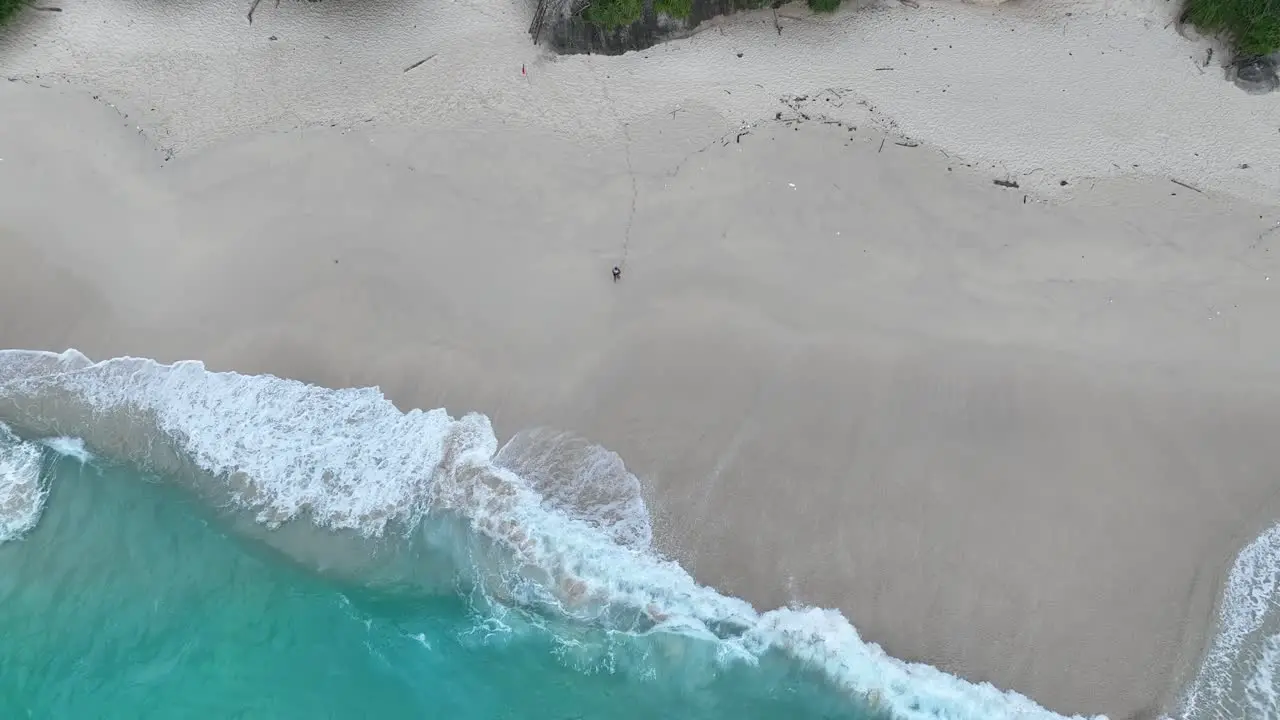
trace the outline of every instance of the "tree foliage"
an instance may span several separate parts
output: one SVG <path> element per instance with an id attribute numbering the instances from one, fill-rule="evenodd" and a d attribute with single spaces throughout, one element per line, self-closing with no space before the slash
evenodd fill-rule
<path id="1" fill-rule="evenodd" d="M 0 0 L 0 24 L 10 19 L 22 6 L 21 0 Z"/>
<path id="2" fill-rule="evenodd" d="M 835 12 L 841 4 L 841 0 L 807 0 L 807 4 L 813 12 L 826 13 Z"/>
<path id="3" fill-rule="evenodd" d="M 683 19 L 688 17 L 692 14 L 693 0 L 654 0 L 654 7 L 655 11 L 670 17 Z"/>
<path id="4" fill-rule="evenodd" d="M 592 0 L 583 13 L 583 17 L 590 22 L 608 29 L 614 29 L 629 25 L 641 19 L 643 12 L 643 0 Z"/>

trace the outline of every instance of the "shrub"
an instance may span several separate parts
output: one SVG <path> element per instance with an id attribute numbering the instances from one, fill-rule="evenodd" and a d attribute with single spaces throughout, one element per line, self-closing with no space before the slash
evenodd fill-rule
<path id="1" fill-rule="evenodd" d="M 826 13 L 834 12 L 840 7 L 841 0 L 807 0 L 808 5 L 813 12 Z"/>
<path id="2" fill-rule="evenodd" d="M 655 11 L 671 17 L 683 19 L 689 17 L 692 12 L 692 0 L 655 0 L 654 5 Z"/>
<path id="3" fill-rule="evenodd" d="M 643 0 L 593 0 L 583 13 L 583 17 L 591 23 L 612 29 L 629 25 L 641 19 L 643 12 Z"/>
<path id="4" fill-rule="evenodd" d="M 1202 31 L 1209 33 L 1222 33 L 1231 41 L 1238 55 L 1248 57 L 1267 55 L 1280 49 L 1280 0 L 1188 0 L 1182 18 Z"/>
<path id="5" fill-rule="evenodd" d="M 22 0 L 0 0 L 0 24 L 11 18 L 22 5 Z"/>

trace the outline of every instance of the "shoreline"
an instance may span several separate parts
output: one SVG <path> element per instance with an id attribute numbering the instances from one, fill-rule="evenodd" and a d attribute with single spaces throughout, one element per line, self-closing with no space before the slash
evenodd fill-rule
<path id="1" fill-rule="evenodd" d="M 1275 538 L 1280 525 L 1275 519 L 1280 513 L 1280 504 L 1273 499 L 1257 522 L 1247 526 L 1250 531 L 1236 533 L 1238 551 L 1213 579 L 1220 589 L 1215 597 L 1208 619 L 1209 627 L 1197 652 L 1188 655 L 1177 677 L 1178 690 L 1170 699 L 1170 713 L 1192 711 L 1187 717 L 1214 717 L 1201 708 L 1192 707 L 1194 694 L 1206 694 L 1216 705 L 1217 713 L 1224 712 L 1223 701 L 1234 703 L 1240 712 L 1247 712 L 1244 707 L 1245 698 L 1229 696 L 1233 683 L 1242 683 L 1249 679 L 1237 674 L 1245 665 L 1255 677 L 1262 663 L 1260 658 L 1241 660 L 1241 654 L 1247 652 L 1249 640 L 1258 641 L 1257 632 L 1275 621 L 1269 616 L 1274 612 L 1275 594 L 1265 589 L 1270 584 L 1265 577 L 1248 576 L 1248 570 L 1238 579 L 1233 577 L 1251 553 L 1253 563 L 1270 564 L 1273 568 L 1277 557 Z M 1225 649 L 1218 646 L 1229 624 L 1240 624 L 1242 614 L 1249 616 L 1251 608 L 1258 612 L 1252 618 L 1258 625 L 1232 640 Z M 1216 660 L 1217 670 L 1233 670 L 1227 678 L 1210 674 L 1210 659 Z M 1229 656 L 1211 657 L 1216 651 L 1230 652 Z M 1257 608 L 1260 600 L 1271 608 Z M 1228 610 L 1234 616 L 1228 619 Z"/>
<path id="2" fill-rule="evenodd" d="M 1240 212 L 1239 202 L 1195 197 L 1179 212 L 1159 187 L 1133 186 L 1145 205 L 1114 205 L 1116 193 L 1066 206 L 1027 203 L 921 147 L 878 151 L 879 135 L 818 124 L 758 126 L 751 136 L 709 145 L 673 173 L 662 171 L 660 120 L 637 125 L 636 188 L 619 149 L 578 161 L 555 136 L 374 129 L 251 136 L 167 162 L 80 94 L 9 84 L 4 105 L 35 123 L 48 112 L 81 120 L 36 132 L 16 122 L 0 133 L 8 172 L 24 171 L 24 187 L 7 194 L 5 251 L 21 274 L 5 277 L 4 305 L 32 309 L 0 326 L 4 347 L 76 346 L 93 356 L 198 357 L 214 368 L 277 374 L 328 386 L 379 385 L 401 406 L 487 412 L 502 436 L 540 424 L 576 431 L 618 453 L 644 483 L 660 549 L 705 582 L 765 609 L 800 602 L 842 608 L 864 636 L 893 654 L 1025 693 L 1053 710 L 1127 716 L 1176 699 L 1179 668 L 1195 662 L 1219 589 L 1202 578 L 1235 554 L 1219 531 L 1264 506 L 1267 470 L 1280 464 L 1257 435 L 1279 422 L 1267 401 L 1280 390 L 1265 324 L 1279 302 L 1263 275 L 1275 266 L 1264 252 L 1241 256 L 1266 222 Z M 1225 480 L 1207 475 L 1208 456 L 1180 470 L 1160 455 L 1199 444 L 1229 466 L 1248 456 L 1255 469 Z M 88 198 L 110 175 L 122 190 L 81 219 L 52 211 L 59 198 Z M 626 271 L 616 287 L 608 276 L 634 192 L 637 201 Z M 598 208 L 588 213 L 574 195 L 537 189 L 578 186 L 586 177 Z M 1239 246 L 1200 243 L 1201 227 L 1232 228 Z M 98 147 L 99 169 L 86 173 L 77 143 Z M 1120 491 L 1113 511 L 1087 499 Z M 1148 589 L 1127 586 L 1134 571 L 1153 579 Z M 486 167 L 537 168 L 494 177 Z M 1097 567 L 1098 552 L 1115 554 L 1115 566 Z M 850 153 L 845 164 L 820 162 L 835 152 Z M 1156 496 L 1149 519 L 1131 516 Z"/>
<path id="3" fill-rule="evenodd" d="M 635 481 L 610 451 L 547 437 L 513 441 L 499 450 L 486 418 L 477 414 L 451 421 L 441 411 L 401 413 L 375 391 L 333 391 L 271 377 L 208 373 L 195 362 L 166 367 L 131 357 L 91 365 L 81 353 L 0 352 L 0 374 L 23 381 L 4 385 L 0 414 L 39 437 L 53 428 L 86 440 L 72 451 L 102 450 L 104 461 L 128 455 L 142 462 L 146 472 L 199 455 L 199 467 L 165 477 L 206 498 L 235 529 L 298 562 L 376 588 L 383 583 L 426 590 L 473 582 L 502 618 L 511 619 L 511 593 L 526 596 L 517 607 L 532 611 L 527 628 L 551 632 L 591 653 L 593 628 L 611 648 L 620 630 L 624 644 L 648 647 L 634 667 L 611 667 L 608 675 L 635 670 L 648 679 L 693 676 L 713 679 L 770 666 L 786 678 L 797 670 L 819 683 L 814 689 L 836 717 L 889 717 L 918 720 L 942 717 L 982 720 L 1065 720 L 1017 694 L 965 682 L 927 665 L 904 663 L 865 643 L 837 610 L 781 608 L 759 614 L 743 601 L 697 584 L 682 568 L 649 552 L 638 552 L 624 516 L 598 516 L 594 530 L 570 520 L 591 505 L 547 513 L 546 503 L 568 499 L 550 487 L 530 492 L 547 461 L 603 460 L 622 473 L 598 488 L 634 497 Z M 264 530 L 262 514 L 296 517 L 299 500 L 310 506 L 304 520 Z M 433 466 L 430 508 L 421 515 L 420 470 Z M 229 462 L 239 469 L 230 485 L 208 476 L 203 469 Z M 324 478 L 279 472 L 282 459 L 324 471 Z M 384 524 L 387 512 L 418 527 L 405 536 Z M 263 493 L 228 503 L 216 498 L 243 481 L 237 492 Z M 354 493 L 331 492 L 330 482 L 360 482 Z M 280 410 L 297 417 L 298 422 L 261 421 Z M 259 513 L 247 526 L 234 520 L 246 510 Z M 626 539 L 604 537 L 605 527 L 625 531 Z M 777 686 L 764 682 L 765 696 L 775 702 Z M 510 560 L 518 561 L 520 579 L 512 582 Z M 358 517 L 359 534 L 340 531 Z M 461 559 L 456 575 L 439 566 Z M 150 442 L 179 451 L 154 454 Z M 275 452 L 243 451 L 267 443 Z M 469 531 L 449 533 L 461 518 Z M 39 377 L 54 366 L 69 373 Z M 539 601 L 542 592 L 552 592 L 559 601 Z M 74 418 L 92 407 L 88 424 Z M 396 472 L 384 472 L 389 455 Z M 388 420 L 400 430 L 386 434 Z"/>

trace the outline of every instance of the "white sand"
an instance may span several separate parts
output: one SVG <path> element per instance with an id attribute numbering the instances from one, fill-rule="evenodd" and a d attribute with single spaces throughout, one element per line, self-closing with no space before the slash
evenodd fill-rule
<path id="1" fill-rule="evenodd" d="M 866 636 L 898 655 L 1024 692 L 1055 710 L 1129 716 L 1167 705 L 1199 653 L 1222 576 L 1236 551 L 1274 516 L 1280 351 L 1276 208 L 1249 204 L 1280 189 L 1280 101 L 1248 96 L 1195 65 L 1202 49 L 1163 27 L 1169 12 L 1043 4 L 994 10 L 947 4 L 878 10 L 818 22 L 789 7 L 780 39 L 770 15 L 737 17 L 683 41 L 619 58 L 550 58 L 527 44 L 522 6 L 263 4 L 248 28 L 240 6 L 89 3 L 30 18 L 8 42 L 0 116 L 0 347 L 78 348 L 97 358 L 130 353 L 337 384 L 381 384 L 401 405 L 487 411 L 503 435 L 540 423 L 575 429 L 619 452 L 645 483 L 663 547 L 706 581 L 767 608 L 794 601 L 842 608 Z M 859 127 L 772 122 L 776 111 L 846 119 Z M 928 145 L 904 148 L 874 128 L 888 125 Z M 995 188 L 992 166 L 1023 189 Z M 1042 203 L 1036 191 L 1075 198 L 1065 205 Z M 614 287 L 607 268 L 622 261 L 625 277 Z"/>

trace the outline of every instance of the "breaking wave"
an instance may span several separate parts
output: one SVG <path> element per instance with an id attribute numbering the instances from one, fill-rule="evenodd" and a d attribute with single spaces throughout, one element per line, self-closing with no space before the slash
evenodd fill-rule
<path id="1" fill-rule="evenodd" d="M 38 446 L 23 442 L 4 424 L 0 423 L 0 543 L 19 538 L 36 525 L 44 505 L 47 491 L 42 480 L 42 457 Z"/>
<path id="2" fill-rule="evenodd" d="M 1221 599 L 1216 633 L 1202 661 L 1197 675 L 1184 694 L 1182 713 L 1189 720 L 1201 718 L 1243 717 L 1265 720 L 1280 718 L 1280 705 L 1277 701 L 1280 688 L 1277 666 L 1280 662 L 1280 567 L 1280 524 L 1265 531 L 1239 553 L 1229 574 Z"/>
<path id="3" fill-rule="evenodd" d="M 0 352 L 0 418 L 28 440 L 80 437 L 82 445 L 56 440 L 59 452 L 131 462 L 183 484 L 242 531 L 322 573 L 410 592 L 464 592 L 480 599 L 493 614 L 550 619 L 562 635 L 589 628 L 564 644 L 588 656 L 581 639 L 621 635 L 645 646 L 644 663 L 663 657 L 705 664 L 711 673 L 717 663 L 780 663 L 814 669 L 864 707 L 909 720 L 1026 720 L 1058 717 L 1022 695 L 959 679 L 930 666 L 897 660 L 863 639 L 838 610 L 785 608 L 758 613 L 749 604 L 698 584 L 682 567 L 653 553 L 650 519 L 637 482 L 616 454 L 570 434 L 541 429 L 520 432 L 501 449 L 487 417 L 476 413 L 453 419 L 444 409 L 400 411 L 375 388 L 332 390 L 274 377 L 208 372 L 199 361 L 164 365 L 146 359 L 124 358 L 94 363 L 80 353 Z M 38 447 L 6 430 L 0 437 L 0 533 L 0 539 L 18 536 L 35 525 L 44 499 Z"/>

